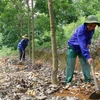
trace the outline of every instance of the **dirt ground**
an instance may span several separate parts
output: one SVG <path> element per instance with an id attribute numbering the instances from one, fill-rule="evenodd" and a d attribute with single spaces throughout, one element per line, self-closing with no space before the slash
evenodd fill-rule
<path id="1" fill-rule="evenodd" d="M 78 97 L 78 100 L 100 100 L 100 99 L 89 99 L 89 98 L 92 93 L 89 93 L 85 94 L 81 92 L 75 92 L 77 91 L 73 92 L 75 91 L 66 90 L 62 90 L 62 92 L 57 92 L 53 94 L 57 96 L 62 96 L 67 97 L 65 96 L 74 97 Z M 100 88 L 100 81 L 98 81 L 98 84 Z M 94 91 L 93 92 L 94 94 Z M 100 92 L 99 93 L 100 95 Z M 74 99 L 73 98 L 73 100 L 74 100 Z M 76 99 L 75 98 L 75 100 L 76 100 Z"/>
<path id="2" fill-rule="evenodd" d="M 70 91 L 67 90 L 64 90 L 62 93 L 58 93 L 58 92 L 53 95 L 56 95 L 56 96 L 69 96 L 69 97 L 74 97 L 75 96 L 75 97 L 78 97 L 78 100 L 90 100 L 89 98 L 90 94 L 85 95 L 85 94 L 77 93 L 77 94 L 71 94 Z M 92 100 L 92 99 L 91 100 Z"/>
<path id="3" fill-rule="evenodd" d="M 54 92 L 54 94 L 53 94 L 54 96 L 62 96 L 62 97 L 66 97 L 66 96 L 73 97 L 75 96 L 75 97 L 78 97 L 78 100 L 90 100 L 89 97 L 91 95 L 91 93 L 83 93 L 84 91 L 80 91 L 81 92 L 73 91 L 73 90 L 64 90 L 63 87 L 61 91 Z M 12 75 L 14 74 L 14 71 L 17 71 L 15 70 L 15 67 L 13 67 L 10 65 L 10 67 L 8 66 L 8 63 L 6 61 L 2 61 L 2 60 L 0 62 L 2 67 L 3 66 L 2 68 L 3 68 L 3 71 L 4 71 L 4 69 L 8 71 L 11 71 Z M 77 60 L 76 68 L 79 72 L 81 69 L 78 66 L 79 66 L 79 61 Z M 96 71 L 98 69 L 98 72 L 100 70 L 99 68 L 100 65 L 99 64 L 96 65 Z M 40 64 L 42 61 L 41 60 L 37 61 L 38 64 Z M 24 67 L 22 66 L 23 68 L 21 68 L 22 71 L 24 71 L 25 69 L 24 67 L 26 67 L 24 66 Z M 98 84 L 100 88 L 100 80 L 98 81 Z M 44 71 L 46 75 L 46 71 Z M 47 73 L 47 76 L 48 76 L 48 73 Z M 61 76 L 61 79 L 63 76 Z M 73 100 L 76 100 L 76 99 L 73 99 Z M 9 68 L 8 70 L 7 68 Z M 44 79 L 45 77 L 43 77 Z M 36 67 L 37 68 L 37 66 Z M 7 67 L 5 68 L 5 67 Z M 18 69 L 18 68 L 16 67 Z M 95 99 L 95 100 L 97 100 Z M 30 65 L 29 65 L 30 66 Z M 51 65 L 50 65 L 51 66 Z M 78 68 L 77 68 L 78 67 Z M 14 69 L 13 69 L 14 68 Z M 39 69 L 40 70 L 40 69 Z M 42 72 L 43 73 L 43 72 Z M 39 73 L 38 73 L 39 74 Z M 58 100 L 58 99 L 57 99 Z M 72 99 L 71 99 L 72 100 Z M 91 99 L 92 100 L 92 99 Z M 99 99 L 98 99 L 99 100 Z"/>
<path id="4" fill-rule="evenodd" d="M 89 95 L 79 94 L 80 93 L 73 95 L 75 94 L 71 94 L 69 91 L 65 90 L 61 93 L 55 93 L 56 96 L 65 96 L 74 97 L 74 96 L 79 98 L 79 100 L 91 100 L 87 98 L 89 98 Z"/>
<path id="5" fill-rule="evenodd" d="M 69 96 L 69 97 L 74 97 L 74 96 L 79 98 L 79 100 L 90 100 L 89 98 L 92 93 L 87 93 L 87 94 L 85 94 L 80 92 L 80 93 L 77 93 L 77 92 L 76 93 L 73 91 L 72 93 L 71 91 L 67 90 L 63 90 L 62 93 L 59 92 L 56 92 L 54 95 L 56 95 L 56 96 Z M 99 59 L 98 60 L 96 59 L 94 60 L 94 64 L 93 67 L 94 67 L 94 72 L 99 71 L 100 70 L 100 63 L 99 64 L 100 60 Z M 76 68 L 75 69 L 78 70 L 79 73 L 81 71 L 80 63 L 78 57 L 76 61 Z M 100 80 L 99 81 L 97 79 L 98 85 L 100 89 Z M 100 99 L 95 99 L 95 100 L 100 100 Z M 91 99 L 91 100 L 94 100 L 94 99 Z M 92 75 L 92 72 L 91 75 Z M 73 92 L 74 92 L 74 93 Z M 94 92 L 93 93 L 94 93 Z"/>

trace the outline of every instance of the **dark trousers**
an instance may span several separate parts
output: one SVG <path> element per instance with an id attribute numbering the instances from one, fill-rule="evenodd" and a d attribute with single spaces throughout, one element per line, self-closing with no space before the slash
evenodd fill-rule
<path id="1" fill-rule="evenodd" d="M 24 50 L 24 54 L 20 48 L 19 50 L 20 56 L 19 57 L 20 61 L 23 60 L 21 61 L 25 61 L 25 52 Z"/>
<path id="2" fill-rule="evenodd" d="M 67 57 L 67 61 L 66 72 L 66 84 L 70 82 L 72 81 L 70 80 L 72 80 L 75 67 L 77 55 L 79 58 L 79 59 L 83 73 L 85 79 L 83 80 L 86 82 L 91 82 L 90 69 L 91 69 L 90 66 L 87 62 L 87 61 L 83 56 L 81 52 L 80 53 L 76 53 L 75 50 L 74 51 L 72 47 L 68 47 Z"/>

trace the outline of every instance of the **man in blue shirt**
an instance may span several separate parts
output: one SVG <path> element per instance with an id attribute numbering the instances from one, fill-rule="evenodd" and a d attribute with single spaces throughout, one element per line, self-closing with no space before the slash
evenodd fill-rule
<path id="1" fill-rule="evenodd" d="M 22 37 L 22 38 L 20 42 L 18 43 L 18 47 L 20 54 L 20 59 L 19 57 L 20 61 L 20 62 L 25 61 L 25 50 L 28 45 L 29 40 L 27 35 L 23 36 Z"/>
<path id="2" fill-rule="evenodd" d="M 91 82 L 90 70 L 90 66 L 93 62 L 93 60 L 91 56 L 89 51 L 89 47 L 91 43 L 91 40 L 95 30 L 96 25 L 99 25 L 100 23 L 99 24 L 98 19 L 95 15 L 92 15 L 88 16 L 84 24 L 81 25 L 77 28 L 76 29 L 71 37 L 68 42 L 68 46 L 67 59 L 66 74 L 66 87 L 67 89 L 70 85 L 72 80 L 75 67 L 76 58 L 78 55 L 79 59 L 82 69 L 84 77 L 84 81 L 87 82 Z"/>

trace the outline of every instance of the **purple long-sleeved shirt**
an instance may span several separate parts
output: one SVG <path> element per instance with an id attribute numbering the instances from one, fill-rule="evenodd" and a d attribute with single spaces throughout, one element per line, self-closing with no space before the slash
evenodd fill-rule
<path id="1" fill-rule="evenodd" d="M 72 47 L 73 47 L 74 50 L 78 53 L 78 52 L 82 52 L 82 55 L 87 59 L 91 58 L 89 51 L 87 47 L 87 46 L 91 44 L 92 35 L 94 34 L 94 30 L 92 31 L 88 31 L 88 30 L 85 24 L 83 24 L 79 26 L 74 32 L 72 36 L 68 42 L 68 45 Z"/>
<path id="2" fill-rule="evenodd" d="M 28 45 L 29 40 L 22 39 L 18 44 L 18 49 L 21 49 L 23 53 L 25 50 L 25 49 Z"/>

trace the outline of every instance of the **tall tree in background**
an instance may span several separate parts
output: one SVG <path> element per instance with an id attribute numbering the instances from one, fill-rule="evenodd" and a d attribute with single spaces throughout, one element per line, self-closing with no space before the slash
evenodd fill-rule
<path id="1" fill-rule="evenodd" d="M 0 0 L 0 31 L 2 35 L 2 46 L 13 47 L 16 49 L 17 46 L 16 46 L 20 38 L 18 37 L 25 33 L 28 32 L 28 16 L 27 7 L 25 3 L 23 3 L 27 0 Z M 59 44 L 59 47 L 63 47 L 66 39 L 65 32 L 63 29 L 63 26 L 67 24 L 76 22 L 80 17 L 84 17 L 91 14 L 98 14 L 98 16 L 99 16 L 100 9 L 99 4 L 100 6 L 100 0 L 63 0 L 53 0 L 53 10 L 55 22 L 56 30 L 56 37 L 57 47 Z M 48 4 L 48 0 L 35 0 L 35 5 L 34 14 L 35 16 L 34 21 L 35 19 L 34 28 L 35 44 L 35 48 L 40 49 L 42 46 L 42 48 L 46 48 L 51 47 L 50 41 L 51 41 L 49 33 L 50 31 L 49 20 Z M 30 29 L 30 32 L 32 32 L 32 29 Z M 88 3 L 86 2 L 88 1 Z M 70 31 L 69 32 L 70 34 Z M 68 37 L 67 38 L 68 40 Z"/>
<path id="2" fill-rule="evenodd" d="M 23 15 L 22 10 L 23 10 L 22 6 L 22 2 L 14 0 L 12 0 L 12 1 L 17 9 L 18 11 L 18 15 L 17 16 L 19 24 L 20 34 L 21 37 L 23 34 Z"/>
<path id="3" fill-rule="evenodd" d="M 24 28 L 23 25 L 27 25 L 22 23 L 27 21 L 25 20 L 26 21 L 22 21 L 26 18 L 24 17 L 25 15 L 25 11 L 24 7 L 20 8 L 23 4 L 21 3 L 23 2 L 12 0 L 2 0 L 1 3 L 0 7 L 0 11 L 2 11 L 0 14 L 0 22 L 1 28 L 0 26 L 1 30 L 2 38 L 3 43 L 2 41 L 2 46 L 13 47 L 11 48 L 15 49 L 17 48 L 17 44 L 20 38 L 18 37 L 22 35 L 24 30 L 22 29 Z"/>
<path id="4" fill-rule="evenodd" d="M 26 0 L 27 5 L 28 9 L 28 35 L 30 41 L 30 25 L 31 27 L 30 22 L 30 11 L 29 0 Z M 31 43 L 29 41 L 29 56 L 31 60 Z"/>
<path id="5" fill-rule="evenodd" d="M 52 70 L 52 74 L 51 78 L 52 80 L 52 84 L 57 84 L 57 80 L 58 66 L 58 60 L 57 53 L 56 40 L 55 29 L 54 22 L 54 18 L 52 6 L 52 0 L 48 0 L 48 4 L 50 19 L 50 23 L 51 35 L 52 49 L 52 57 L 53 61 Z"/>
<path id="6" fill-rule="evenodd" d="M 33 4 L 34 6 L 34 0 L 31 0 L 31 5 L 32 3 L 31 7 L 32 5 L 32 65 L 36 64 L 35 63 L 35 48 L 34 43 L 35 45 L 34 40 L 34 9 Z"/>

